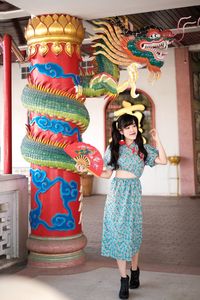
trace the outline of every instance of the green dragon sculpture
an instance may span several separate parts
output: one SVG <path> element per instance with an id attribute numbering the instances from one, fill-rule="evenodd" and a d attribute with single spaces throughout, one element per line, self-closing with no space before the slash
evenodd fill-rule
<path id="1" fill-rule="evenodd" d="M 98 67 L 94 76 L 87 79 L 83 77 L 83 93 L 87 96 L 99 96 L 105 94 L 110 98 L 114 98 L 126 89 L 131 87 L 131 95 L 133 98 L 137 97 L 135 84 L 138 78 L 138 68 L 147 68 L 152 75 L 153 78 L 159 78 L 160 74 L 160 69 L 163 65 L 169 44 L 174 40 L 174 36 L 172 32 L 155 26 L 148 26 L 137 31 L 131 31 L 121 22 L 120 18 L 112 18 L 107 21 L 92 22 L 96 25 L 97 34 L 90 39 L 97 42 L 91 46 L 95 48 L 93 55 L 96 57 L 95 63 Z M 127 68 L 129 79 L 121 84 L 119 84 L 119 72 L 120 68 Z"/>

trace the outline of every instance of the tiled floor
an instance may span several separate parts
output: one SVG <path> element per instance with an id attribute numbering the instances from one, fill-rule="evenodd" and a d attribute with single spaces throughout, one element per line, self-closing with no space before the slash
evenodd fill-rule
<path id="1" fill-rule="evenodd" d="M 178 197 L 150 197 L 143 197 L 143 213 L 144 217 L 143 236 L 143 242 L 140 254 L 140 265 L 143 284 L 143 290 L 135 293 L 134 299 L 160 299 L 174 300 L 178 299 L 191 300 L 200 300 L 200 294 L 199 288 L 200 280 L 200 198 Z M 15 268 L 12 273 L 38 279 L 50 284 L 62 292 L 67 290 L 65 283 L 68 279 L 72 281 L 72 285 L 78 284 L 82 289 L 82 299 L 93 299 L 87 297 L 88 286 L 81 276 L 85 273 L 94 285 L 100 283 L 106 275 L 105 281 L 109 280 L 113 281 L 113 286 L 118 287 L 119 276 L 115 261 L 111 259 L 102 257 L 100 253 L 102 220 L 105 196 L 99 195 L 89 197 L 85 197 L 83 201 L 83 231 L 89 240 L 85 249 L 87 259 L 85 264 L 73 268 L 56 270 L 54 269 L 38 269 L 27 266 L 23 268 Z M 80 292 L 72 291 L 70 295 L 72 300 L 79 299 Z M 108 293 L 114 293 L 105 282 L 105 289 L 108 288 Z M 113 297 L 104 296 L 104 299 L 116 299 L 116 292 Z M 144 281 L 150 288 L 150 290 L 146 291 Z M 164 282 L 172 290 L 163 287 Z M 98 294 L 94 300 L 103 298 Z M 97 276 L 96 281 L 92 281 L 94 276 Z M 102 290 L 96 286 L 97 292 Z M 152 281 L 155 276 L 157 283 Z M 111 274 L 107 278 L 106 272 Z M 189 288 L 192 287 L 192 294 Z M 60 284 L 60 279 L 64 284 Z M 82 284 L 79 280 L 83 280 Z"/>
<path id="2" fill-rule="evenodd" d="M 200 198 L 193 199 L 188 197 L 150 197 L 143 197 L 143 214 L 144 218 L 143 229 L 143 242 L 140 253 L 140 265 L 143 269 L 168 272 L 174 272 L 192 274 L 200 274 Z M 105 200 L 105 196 L 91 196 L 84 199 L 84 212 L 83 225 L 84 231 L 88 239 L 88 244 L 86 249 L 88 256 L 92 255 L 100 260 L 105 264 L 105 261 L 110 264 L 110 260 L 100 258 L 101 231 L 103 210 Z"/>

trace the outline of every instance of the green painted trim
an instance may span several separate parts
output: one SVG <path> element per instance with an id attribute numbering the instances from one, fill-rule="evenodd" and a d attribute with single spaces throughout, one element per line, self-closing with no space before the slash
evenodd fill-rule
<path id="1" fill-rule="evenodd" d="M 40 253 L 30 252 L 29 257 L 29 258 L 31 261 L 40 262 L 63 262 L 71 260 L 74 260 L 79 258 L 83 256 L 85 256 L 85 254 L 83 250 L 81 250 L 67 254 L 54 254 L 48 255 L 50 254 L 44 254 Z"/>
<path id="2" fill-rule="evenodd" d="M 66 237 L 44 237 L 34 236 L 30 235 L 28 239 L 34 240 L 49 241 L 66 241 L 81 238 L 79 237 L 84 237 L 83 233 L 75 235 L 74 236 Z"/>

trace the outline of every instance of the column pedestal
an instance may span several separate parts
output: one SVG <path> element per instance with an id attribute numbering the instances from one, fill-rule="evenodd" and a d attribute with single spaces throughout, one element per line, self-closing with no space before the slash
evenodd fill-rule
<path id="1" fill-rule="evenodd" d="M 28 262 L 28 264 L 35 267 L 50 268 L 59 268 L 72 267 L 81 264 L 85 262 L 85 254 L 82 249 L 86 246 L 87 240 L 83 233 L 73 237 L 63 238 L 40 238 L 33 235 L 30 235 L 27 241 L 27 247 L 30 251 Z"/>

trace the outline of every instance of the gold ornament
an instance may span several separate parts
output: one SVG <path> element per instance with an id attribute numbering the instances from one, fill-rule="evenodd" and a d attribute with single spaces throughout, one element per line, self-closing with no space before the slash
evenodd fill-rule
<path id="1" fill-rule="evenodd" d="M 72 46 L 70 42 L 68 42 L 67 44 L 66 42 L 65 48 L 65 52 L 71 57 L 73 55 L 74 49 L 73 44 Z"/>
<path id="2" fill-rule="evenodd" d="M 61 52 L 63 49 L 62 45 L 60 43 L 56 42 L 54 42 L 51 47 L 52 52 L 56 54 L 57 56 L 60 52 L 61 54 Z"/>
<path id="3" fill-rule="evenodd" d="M 48 43 L 52 43 L 51 50 L 57 56 L 63 49 L 63 45 L 66 53 L 70 56 L 72 56 L 74 49 L 73 43 L 79 46 L 83 42 L 85 32 L 81 21 L 75 17 L 67 15 L 61 14 L 55 14 L 53 15 L 44 15 L 35 17 L 29 20 L 28 25 L 25 32 L 25 38 L 26 36 L 28 46 L 32 49 L 32 51 L 29 49 L 30 56 L 36 54 L 36 45 L 39 45 L 39 54 L 43 56 L 46 55 L 49 50 Z"/>
<path id="4" fill-rule="evenodd" d="M 135 112 L 139 111 L 143 111 L 145 110 L 145 106 L 142 104 L 131 104 L 131 103 L 127 101 L 123 101 L 122 104 L 122 108 L 121 108 L 118 110 L 114 111 L 114 117 L 117 119 L 124 114 L 136 115 L 135 114 Z M 141 119 L 141 117 L 139 120 L 140 123 Z"/>
<path id="5" fill-rule="evenodd" d="M 180 156 L 170 156 L 169 155 L 168 160 L 170 163 L 170 164 L 174 165 L 178 165 L 180 162 L 180 158 L 181 160 Z"/>
<path id="6" fill-rule="evenodd" d="M 28 48 L 28 56 L 34 56 L 36 54 L 37 50 L 35 46 L 32 46 Z"/>
<path id="7" fill-rule="evenodd" d="M 39 46 L 39 50 L 38 50 L 40 55 L 43 56 L 44 56 L 48 53 L 49 49 L 48 45 L 45 43 L 41 43 Z M 35 51 L 34 55 L 36 53 Z"/>

